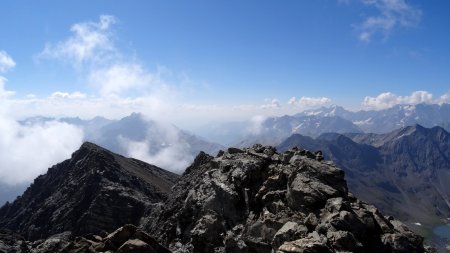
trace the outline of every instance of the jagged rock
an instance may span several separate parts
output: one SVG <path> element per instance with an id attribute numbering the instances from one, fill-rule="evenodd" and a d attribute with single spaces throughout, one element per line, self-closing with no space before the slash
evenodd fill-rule
<path id="1" fill-rule="evenodd" d="M 309 236 L 299 239 L 295 241 L 287 242 L 282 245 L 278 248 L 277 252 L 281 253 L 285 252 L 286 253 L 323 253 L 334 252 L 327 246 L 328 242 L 326 237 L 320 235 L 316 232 L 311 233 L 307 235 Z"/>
<path id="2" fill-rule="evenodd" d="M 27 244 L 24 238 L 21 236 L 11 231 L 5 230 L 0 230 L 0 252 L 5 253 L 26 253 L 30 252 Z"/>
<path id="3" fill-rule="evenodd" d="M 141 226 L 158 240 L 175 252 L 346 252 L 403 252 L 408 249 L 412 252 L 426 252 L 423 246 L 423 238 L 414 234 L 396 220 L 383 217 L 377 209 L 360 201 L 348 192 L 343 172 L 331 163 L 322 161 L 321 153 L 314 153 L 298 148 L 287 151 L 283 154 L 277 153 L 274 148 L 256 145 L 252 148 L 230 149 L 216 157 L 201 153 L 174 186 L 170 195 L 166 202 L 143 219 Z"/>
<path id="4" fill-rule="evenodd" d="M 149 245 L 141 240 L 137 239 L 129 239 L 131 240 L 127 240 L 117 251 L 117 253 L 127 253 L 131 252 L 138 253 L 156 253 L 156 251 Z"/>
<path id="5" fill-rule="evenodd" d="M 10 229 L 19 233 L 29 240 L 42 239 L 66 231 L 70 231 L 75 235 L 84 235 L 89 233 L 98 234 L 104 231 L 109 232 L 127 223 L 138 224 L 142 216 L 160 202 L 164 201 L 173 184 L 177 180 L 178 176 L 172 173 L 137 160 L 123 157 L 91 143 L 84 143 L 79 150 L 72 154 L 71 158 L 50 168 L 47 173 L 36 178 L 31 186 L 13 203 L 3 206 L 0 210 L 0 228 Z"/>
<path id="6" fill-rule="evenodd" d="M 74 238 L 65 234 L 56 235 L 45 240 L 38 240 L 34 242 L 25 241 L 21 236 L 7 231 L 0 231 L 0 252 L 5 253 L 53 253 L 57 252 L 66 253 L 93 253 L 97 252 L 124 253 L 141 253 L 146 252 L 153 253 L 170 253 L 170 251 L 161 245 L 153 238 L 129 223 L 110 234 L 106 234 L 104 238 L 97 235 L 87 235 L 84 237 L 81 236 Z"/>

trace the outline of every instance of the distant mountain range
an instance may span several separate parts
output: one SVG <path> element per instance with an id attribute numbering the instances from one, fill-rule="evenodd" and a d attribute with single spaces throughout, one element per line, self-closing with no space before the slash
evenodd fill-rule
<path id="1" fill-rule="evenodd" d="M 440 223 L 442 219 L 450 218 L 450 189 L 447 184 L 450 180 L 450 134 L 441 127 L 426 128 L 419 125 L 406 127 L 384 134 L 369 134 L 359 133 L 345 134 L 329 133 L 323 134 L 314 139 L 310 137 L 295 134 L 281 143 L 278 147 L 281 151 L 297 146 L 312 150 L 322 150 L 325 158 L 333 161 L 346 172 L 349 188 L 356 196 L 380 208 L 387 213 L 408 221 L 429 226 Z"/>
<path id="2" fill-rule="evenodd" d="M 205 128 L 201 130 L 203 136 L 226 145 L 230 144 L 241 146 L 247 146 L 257 143 L 261 143 L 271 145 L 277 145 L 294 133 L 312 137 L 316 137 L 324 133 L 332 132 L 337 133 L 376 133 L 381 134 L 390 132 L 403 127 L 419 124 L 425 127 L 440 126 L 450 132 L 450 104 L 418 104 L 416 105 L 397 105 L 389 109 L 364 111 L 364 110 L 353 112 L 336 105 L 312 110 L 308 110 L 291 116 L 271 117 L 257 123 L 251 121 L 227 123 L 214 123 L 213 126 L 214 131 L 209 131 Z"/>
<path id="3" fill-rule="evenodd" d="M 154 155 L 166 148 L 176 145 L 181 145 L 191 157 L 190 162 L 201 151 L 211 154 L 217 153 L 224 146 L 211 142 L 207 141 L 200 137 L 180 129 L 174 125 L 160 122 L 145 118 L 141 113 L 133 113 L 119 120 L 112 120 L 101 117 L 96 117 L 89 120 L 84 120 L 77 117 L 73 118 L 62 118 L 58 119 L 45 117 L 34 117 L 21 121 L 22 124 L 35 124 L 41 122 L 56 120 L 77 126 L 83 129 L 85 137 L 85 141 L 90 141 L 122 155 L 130 155 L 127 145 L 128 142 L 139 142 L 147 145 L 149 155 Z"/>

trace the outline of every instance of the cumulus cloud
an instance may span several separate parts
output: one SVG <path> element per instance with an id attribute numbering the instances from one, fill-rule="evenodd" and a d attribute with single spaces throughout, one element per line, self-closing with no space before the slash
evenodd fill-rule
<path id="1" fill-rule="evenodd" d="M 164 72 L 162 67 L 158 67 L 155 72 L 147 69 L 135 59 L 135 55 L 128 55 L 123 53 L 115 44 L 115 39 L 113 31 L 113 25 L 118 21 L 114 16 L 106 15 L 101 15 L 98 22 L 85 22 L 74 24 L 70 30 L 73 33 L 67 38 L 55 43 L 48 43 L 43 50 L 38 56 L 38 59 L 52 59 L 70 63 L 78 70 L 80 70 L 81 78 L 91 85 L 100 96 L 108 96 L 123 97 L 128 95 L 132 92 L 142 94 L 149 93 L 159 89 L 164 89 L 166 85 L 161 77 L 162 73 Z M 58 97 L 70 98 L 70 94 L 66 94 L 56 93 Z"/>
<path id="2" fill-rule="evenodd" d="M 393 30 L 398 28 L 413 27 L 419 24 L 421 19 L 422 13 L 420 9 L 409 4 L 404 0 L 362 0 L 361 2 L 365 5 L 377 9 L 378 13 L 377 15 L 367 17 L 362 23 L 355 26 L 358 32 L 359 41 L 370 42 L 374 36 L 379 34 L 385 39 L 389 37 Z"/>
<path id="3" fill-rule="evenodd" d="M 277 98 L 276 100 L 275 98 L 273 99 L 265 99 L 266 104 L 262 105 L 261 106 L 262 109 L 276 109 L 281 107 L 279 102 Z"/>
<path id="4" fill-rule="evenodd" d="M 1 50 L 0 53 L 0 73 L 3 73 L 15 67 L 16 65 L 15 61 L 4 51 Z"/>
<path id="5" fill-rule="evenodd" d="M 72 93 L 64 92 L 57 91 L 57 92 L 52 93 L 49 98 L 54 99 L 83 99 L 87 97 L 87 95 L 83 93 L 77 91 Z M 35 97 L 32 93 L 31 96 L 26 95 L 30 98 L 35 98 Z"/>
<path id="6" fill-rule="evenodd" d="M 119 95 L 131 90 L 145 90 L 149 91 L 155 88 L 155 86 L 160 88 L 166 85 L 161 78 L 161 73 L 158 71 L 153 73 L 148 71 L 142 66 L 140 64 L 132 63 L 117 63 L 102 69 L 94 69 L 89 75 L 89 82 L 94 86 L 99 87 L 101 96 Z"/>
<path id="7" fill-rule="evenodd" d="M 111 25 L 116 23 L 116 18 L 109 15 L 101 15 L 98 22 L 85 22 L 74 24 L 71 28 L 72 35 L 68 38 L 55 44 L 48 43 L 43 50 L 38 56 L 38 58 L 53 58 L 66 61 L 78 66 L 89 61 L 97 61 L 107 56 L 116 50 L 113 41 L 113 34 L 111 31 Z"/>
<path id="8" fill-rule="evenodd" d="M 363 102 L 363 106 L 367 109 L 372 109 L 379 110 L 389 108 L 396 105 L 401 104 L 409 104 L 432 103 L 440 103 L 444 102 L 448 98 L 445 94 L 438 99 L 434 99 L 432 94 L 426 91 L 415 91 L 409 96 L 399 96 L 395 94 L 390 92 L 386 92 L 382 93 L 375 97 L 366 96 Z"/>
<path id="9" fill-rule="evenodd" d="M 293 97 L 288 100 L 288 104 L 293 105 L 291 106 L 296 106 L 304 108 L 312 108 L 316 107 L 325 106 L 331 104 L 331 99 L 330 99 L 326 97 L 307 97 L 303 96 L 297 100 L 296 97 Z"/>

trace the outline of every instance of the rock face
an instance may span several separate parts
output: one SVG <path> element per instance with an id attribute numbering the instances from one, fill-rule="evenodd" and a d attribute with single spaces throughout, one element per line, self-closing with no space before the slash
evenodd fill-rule
<path id="1" fill-rule="evenodd" d="M 315 139 L 299 135 L 293 135 L 277 147 L 281 150 L 286 150 L 295 146 L 301 146 L 310 150 L 322 150 L 325 158 L 333 161 L 346 172 L 349 189 L 359 198 L 377 206 L 385 213 L 397 217 L 410 224 L 418 222 L 422 224 L 421 229 L 428 229 L 450 216 L 450 206 L 448 200 L 450 196 L 450 189 L 448 185 L 450 178 L 450 134 L 440 127 L 426 128 L 419 125 L 407 127 L 385 134 L 324 134 Z"/>
<path id="2" fill-rule="evenodd" d="M 230 148 L 214 157 L 201 152 L 173 188 L 172 192 L 166 202 L 157 209 L 153 209 L 143 221 L 141 227 L 174 252 L 426 252 L 423 246 L 423 238 L 411 232 L 401 223 L 391 217 L 385 217 L 374 207 L 358 200 L 348 192 L 343 171 L 335 167 L 332 163 L 323 161 L 321 152 L 314 153 L 296 148 L 279 155 L 274 148 L 256 145 L 248 149 Z"/>
<path id="3" fill-rule="evenodd" d="M 90 233 L 110 232 L 125 224 L 138 224 L 143 214 L 166 199 L 167 195 L 178 176 L 170 172 L 134 159 L 127 158 L 117 155 L 91 143 L 84 143 L 79 150 L 72 154 L 71 158 L 50 168 L 47 173 L 36 178 L 24 194 L 11 204 L 7 204 L 0 209 L 0 229 L 7 229 L 17 232 L 29 240 L 47 238 L 52 235 L 68 231 L 75 235 L 82 235 Z"/>
<path id="4" fill-rule="evenodd" d="M 141 230 L 130 224 L 128 224 L 105 236 L 94 235 L 90 234 L 83 237 L 73 237 L 67 234 L 56 235 L 44 240 L 39 240 L 32 242 L 27 241 L 19 235 L 6 231 L 0 231 L 0 252 L 23 253 L 52 253 L 56 252 L 79 253 L 109 252 L 126 253 L 171 253 L 168 249 L 164 247 L 157 242 L 150 236 Z"/>

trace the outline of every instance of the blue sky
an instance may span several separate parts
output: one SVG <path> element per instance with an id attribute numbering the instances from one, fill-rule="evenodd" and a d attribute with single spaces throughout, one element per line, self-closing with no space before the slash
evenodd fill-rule
<path id="1" fill-rule="evenodd" d="M 155 117 L 185 110 L 202 116 L 215 112 L 232 119 L 234 113 L 246 117 L 255 114 L 285 114 L 321 105 L 338 104 L 351 108 L 382 108 L 398 103 L 441 102 L 448 98 L 450 87 L 450 22 L 449 1 L 363 0 L 271 1 L 231 1 L 77 1 L 5 1 L 1 2 L 0 31 L 0 50 L 15 62 L 15 66 L 0 73 L 5 79 L 4 90 L 15 92 L 7 98 L 14 105 L 21 104 L 19 115 L 90 116 L 96 114 L 114 117 L 135 110 L 149 111 L 150 115 Z M 77 33 L 72 29 L 78 25 L 84 33 L 105 36 L 82 58 L 69 51 L 70 42 L 77 43 Z M 100 29 L 101 17 L 110 17 L 105 27 Z M 127 109 L 116 109 L 123 106 Z"/>

